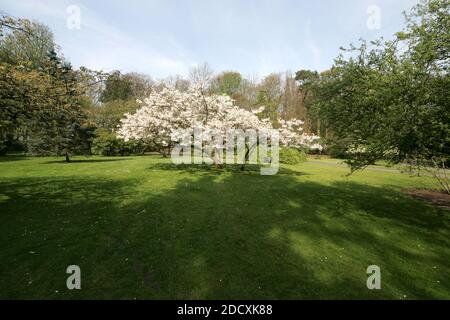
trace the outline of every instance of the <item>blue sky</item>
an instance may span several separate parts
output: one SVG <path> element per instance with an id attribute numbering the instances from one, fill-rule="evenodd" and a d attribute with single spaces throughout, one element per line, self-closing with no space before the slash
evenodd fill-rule
<path id="1" fill-rule="evenodd" d="M 133 71 L 149 74 L 157 79 L 176 74 L 185 76 L 192 65 L 208 62 L 215 71 L 236 70 L 247 76 L 261 77 L 272 72 L 295 71 L 301 69 L 314 69 L 322 71 L 330 67 L 338 54 L 340 46 L 345 46 L 362 38 L 369 40 L 383 36 L 388 38 L 403 27 L 402 11 L 410 9 L 418 0 L 268 0 L 112 0 L 0 0 L 0 9 L 16 17 L 35 19 L 49 26 L 54 33 L 64 55 L 77 67 L 82 65 L 95 69 Z M 67 28 L 67 8 L 72 5 L 79 6 L 81 15 L 81 29 L 71 29 Z M 367 28 L 367 22 L 372 16 L 366 11 L 375 4 L 380 10 L 380 29 Z"/>

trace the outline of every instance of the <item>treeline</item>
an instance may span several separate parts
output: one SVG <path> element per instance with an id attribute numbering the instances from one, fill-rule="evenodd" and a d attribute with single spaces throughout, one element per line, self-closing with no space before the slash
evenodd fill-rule
<path id="1" fill-rule="evenodd" d="M 125 113 L 133 113 L 139 106 L 138 100 L 143 100 L 153 92 L 159 92 L 166 87 L 174 88 L 180 91 L 186 91 L 192 85 L 200 86 L 205 93 L 209 95 L 217 94 L 230 96 L 238 106 L 248 110 L 253 110 L 260 106 L 266 106 L 261 117 L 271 119 L 276 127 L 278 120 L 296 118 L 305 122 L 304 128 L 306 133 L 315 134 L 318 130 L 317 120 L 310 121 L 306 102 L 307 90 L 304 91 L 299 87 L 302 71 L 293 76 L 290 72 L 270 74 L 261 80 L 249 79 L 234 71 L 214 72 L 207 63 L 191 68 L 188 77 L 172 76 L 165 79 L 154 80 L 150 76 L 134 73 L 123 74 L 117 70 L 109 74 L 102 86 L 91 89 L 90 97 L 94 97 L 88 112 L 89 118 L 96 128 L 96 137 L 93 142 L 92 152 L 107 155 L 129 154 L 131 149 L 137 152 L 152 151 L 152 145 L 145 146 L 141 143 L 131 142 L 136 148 L 130 146 L 116 138 L 114 133 Z"/>
<path id="2" fill-rule="evenodd" d="M 103 85 L 95 88 L 96 92 L 91 91 L 91 97 L 98 97 L 93 99 L 92 106 L 89 110 L 91 118 L 99 128 L 108 129 L 111 133 L 116 129 L 124 113 L 135 111 L 139 104 L 135 101 L 144 99 L 152 92 L 159 92 L 165 87 L 171 87 L 181 91 L 186 91 L 192 85 L 200 85 L 207 94 L 217 94 L 228 95 L 233 98 L 240 107 L 251 110 L 263 105 L 266 107 L 263 116 L 270 118 L 275 122 L 279 119 L 297 118 L 307 122 L 307 131 L 313 133 L 317 131 L 317 125 L 309 122 L 305 101 L 307 92 L 305 93 L 299 87 L 299 82 L 295 76 L 290 73 L 273 73 L 259 80 L 244 78 L 239 72 L 231 71 L 226 71 L 216 74 L 206 63 L 198 66 L 192 67 L 187 78 L 179 76 L 171 76 L 165 79 L 154 80 L 149 76 L 136 73 L 129 73 L 123 74 L 118 71 L 112 72 L 106 79 Z"/>
<path id="3" fill-rule="evenodd" d="M 307 90 L 299 90 L 299 78 L 289 73 L 273 73 L 258 81 L 254 79 L 247 79 L 236 71 L 227 71 L 216 74 L 206 63 L 192 68 L 187 78 L 172 76 L 165 79 L 154 80 L 149 76 L 137 73 L 123 73 L 116 71 L 108 73 L 82 68 L 75 70 L 62 55 L 50 29 L 41 23 L 1 16 L 0 58 L 0 91 L 1 95 L 0 154 L 15 151 L 24 151 L 32 155 L 64 155 L 68 160 L 71 154 L 86 154 L 97 153 L 105 155 L 120 155 L 151 150 L 151 146 L 144 146 L 139 143 L 128 144 L 116 138 L 114 132 L 125 112 L 133 112 L 139 107 L 137 100 L 142 100 L 152 92 L 158 91 L 167 86 L 183 91 L 193 84 L 200 84 L 207 93 L 230 95 L 238 105 L 249 110 L 262 105 L 266 106 L 264 116 L 270 118 L 275 123 L 279 119 L 297 118 L 305 121 L 305 128 L 308 133 L 314 133 L 318 130 L 316 124 L 309 121 L 306 103 Z"/>

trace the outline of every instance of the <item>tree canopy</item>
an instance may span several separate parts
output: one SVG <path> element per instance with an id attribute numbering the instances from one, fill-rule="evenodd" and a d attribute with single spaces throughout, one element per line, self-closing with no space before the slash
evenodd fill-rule
<path id="1" fill-rule="evenodd" d="M 321 75 L 314 81 L 305 81 L 313 90 L 313 106 L 320 117 L 333 132 L 333 139 L 340 142 L 344 141 L 349 163 L 353 169 L 363 168 L 377 160 L 382 159 L 394 164 L 406 161 L 412 164 L 422 167 L 433 165 L 445 170 L 450 154 L 450 101 L 447 96 L 450 91 L 450 80 L 448 72 L 450 60 L 450 2 L 446 0 L 430 0 L 419 3 L 410 14 L 406 15 L 406 28 L 396 34 L 394 39 L 389 41 L 380 40 L 371 42 L 362 41 L 359 46 L 352 46 L 339 57 L 330 71 Z"/>

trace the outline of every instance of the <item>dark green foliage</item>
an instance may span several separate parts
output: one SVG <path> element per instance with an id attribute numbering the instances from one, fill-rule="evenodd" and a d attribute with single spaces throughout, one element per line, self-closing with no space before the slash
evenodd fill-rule
<path id="1" fill-rule="evenodd" d="M 2 97 L 0 101 L 0 143 L 4 146 L 10 145 L 19 140 L 24 142 L 29 153 L 35 155 L 65 155 L 67 160 L 79 146 L 80 142 L 79 134 L 85 124 L 86 115 L 81 106 L 80 100 L 82 93 L 78 84 L 78 73 L 57 52 L 53 37 L 48 28 L 38 23 L 31 23 L 24 20 L 17 21 L 10 19 L 18 25 L 13 31 L 5 34 L 0 39 L 0 92 Z M 6 19 L 2 17 L 2 26 Z"/>
<path id="2" fill-rule="evenodd" d="M 223 94 L 227 95 L 232 96 L 237 93 L 240 87 L 242 80 L 241 74 L 237 72 L 227 71 L 228 72 L 223 72 L 214 79 L 211 86 L 211 91 L 216 94 Z"/>
<path id="3" fill-rule="evenodd" d="M 104 129 L 97 129 L 96 132 L 96 137 L 93 141 L 92 146 L 92 153 L 97 155 L 108 156 L 127 156 L 133 154 L 141 154 L 145 148 L 143 143 L 139 141 L 132 140 L 125 142 L 123 139 L 117 138 L 115 134 L 108 131 Z"/>
<path id="4" fill-rule="evenodd" d="M 344 139 L 330 139 L 325 142 L 326 148 L 325 153 L 329 155 L 333 158 L 342 159 L 346 159 L 349 157 L 348 153 L 349 149 L 348 144 L 349 146 L 349 142 Z"/>
<path id="5" fill-rule="evenodd" d="M 133 93 L 132 87 L 132 83 L 126 78 L 118 71 L 115 71 L 109 75 L 105 83 L 105 88 L 101 94 L 100 101 L 104 103 L 116 100 L 121 100 L 125 101 L 131 98 Z"/>
<path id="6" fill-rule="evenodd" d="M 2 156 L 6 155 L 6 154 L 8 150 L 8 146 L 6 142 L 7 141 L 0 141 L 0 156 Z"/>
<path id="7" fill-rule="evenodd" d="M 99 128 L 107 129 L 112 132 L 117 129 L 118 125 L 120 124 L 120 120 L 124 118 L 124 113 L 134 113 L 139 106 L 139 104 L 134 100 L 122 101 L 124 100 L 114 100 L 104 103 L 99 106 L 97 105 L 93 106 L 88 109 L 89 114 L 89 118 L 94 125 Z"/>
<path id="8" fill-rule="evenodd" d="M 95 132 L 96 128 L 91 126 L 83 126 L 78 129 L 76 137 L 73 148 L 73 153 L 77 155 L 87 155 L 91 154 L 92 143 L 94 138 L 95 138 Z"/>
<path id="9" fill-rule="evenodd" d="M 295 77 L 296 81 L 298 81 L 301 87 L 313 84 L 319 77 L 319 75 L 317 71 L 305 70 L 299 70 L 301 71 L 297 71 Z"/>
<path id="10" fill-rule="evenodd" d="M 315 113 L 332 132 L 332 137 L 341 148 L 358 151 L 349 154 L 349 163 L 353 169 L 362 168 L 377 160 L 385 160 L 393 164 L 411 160 L 420 166 L 427 166 L 437 163 L 445 165 L 450 156 L 450 101 L 447 96 L 450 91 L 450 78 L 448 71 L 450 60 L 450 2 L 446 0 L 430 0 L 421 2 L 407 17 L 407 28 L 402 32 L 397 34 L 394 41 L 376 41 L 369 43 L 363 41 L 359 47 L 352 46 L 345 55 L 339 57 L 330 71 L 322 74 L 312 87 L 314 97 L 313 108 Z"/>

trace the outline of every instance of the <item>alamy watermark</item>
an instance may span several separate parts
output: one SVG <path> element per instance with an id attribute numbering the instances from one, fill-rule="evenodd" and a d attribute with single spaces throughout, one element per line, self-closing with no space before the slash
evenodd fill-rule
<path id="1" fill-rule="evenodd" d="M 73 289 L 81 290 L 81 270 L 79 266 L 77 265 L 71 265 L 67 267 L 66 272 L 66 273 L 71 275 L 66 279 L 66 285 L 69 290 L 75 290 Z"/>
<path id="2" fill-rule="evenodd" d="M 371 275 L 367 278 L 366 284 L 368 289 L 371 290 L 380 290 L 381 288 L 381 270 L 379 266 L 375 265 L 372 265 L 367 268 L 366 272 Z"/>
<path id="3" fill-rule="evenodd" d="M 381 8 L 377 5 L 372 5 L 367 8 L 366 12 L 368 16 L 366 23 L 367 28 L 370 30 L 377 30 L 381 29 Z"/>
<path id="4" fill-rule="evenodd" d="M 68 15 L 66 19 L 66 25 L 69 30 L 80 30 L 81 28 L 81 10 L 79 6 L 75 5 L 71 5 L 67 7 L 66 12 Z"/>

